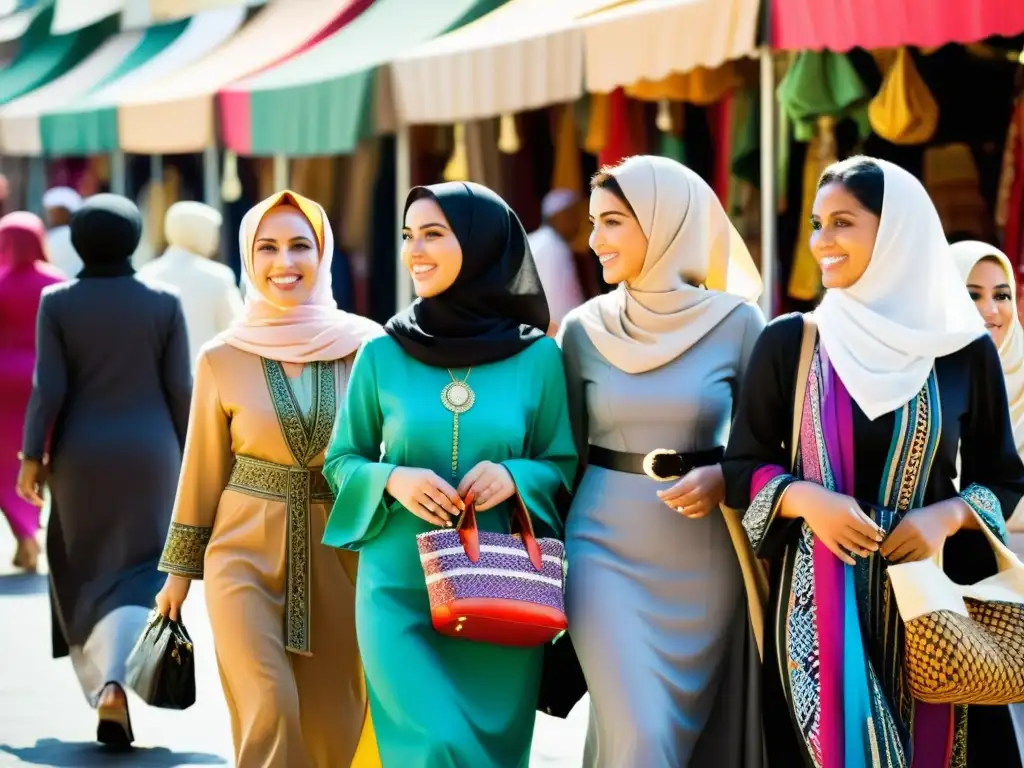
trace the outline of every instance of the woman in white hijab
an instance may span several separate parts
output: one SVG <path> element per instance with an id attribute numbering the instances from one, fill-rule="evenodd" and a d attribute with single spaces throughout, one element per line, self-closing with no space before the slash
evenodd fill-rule
<path id="1" fill-rule="evenodd" d="M 583 471 L 567 521 L 567 606 L 571 635 L 591 696 L 591 717 L 584 764 L 601 768 L 640 766 L 647 768 L 746 768 L 762 764 L 756 681 L 756 653 L 743 596 L 744 578 L 725 519 L 718 509 L 724 494 L 720 462 L 739 385 L 765 319 L 752 301 L 760 294 L 761 282 L 748 251 L 710 187 L 693 171 L 666 157 L 637 156 L 598 174 L 592 182 L 590 244 L 601 261 L 605 282 L 620 284 L 616 291 L 591 300 L 565 317 L 560 334 L 569 386 L 569 406 Z M 739 535 L 742 550 L 750 552 L 745 537 Z"/>
<path id="2" fill-rule="evenodd" d="M 983 524 L 1005 539 L 1005 520 L 1024 494 L 1024 466 L 1017 455 L 998 353 L 966 291 L 947 244 L 937 212 L 920 182 L 905 170 L 881 160 L 857 157 L 829 166 L 820 178 L 812 216 L 811 250 L 821 268 L 826 295 L 813 315 L 780 317 L 766 328 L 754 349 L 723 466 L 729 505 L 746 508 L 744 524 L 759 556 L 771 563 L 771 611 L 765 631 L 764 721 L 769 765 L 846 767 L 873 765 L 922 768 L 1021 768 L 1008 708 L 926 704 L 911 698 L 903 667 L 903 632 L 885 571 L 888 564 L 923 560 L 943 551 L 945 571 L 958 583 L 974 583 L 996 571 L 991 549 L 977 529 Z M 958 492 L 955 483 L 958 446 L 963 467 Z M 806 373 L 800 364 L 802 347 L 809 352 Z"/>
<path id="3" fill-rule="evenodd" d="M 1007 390 L 1011 422 L 1018 454 L 1024 458 L 1024 332 L 1017 315 L 1017 295 L 1013 268 L 1007 256 L 996 247 L 980 241 L 962 241 L 951 246 L 951 252 L 970 295 L 998 349 Z M 1008 521 L 1011 545 L 1019 556 L 1024 556 L 1024 510 L 1017 508 Z"/>

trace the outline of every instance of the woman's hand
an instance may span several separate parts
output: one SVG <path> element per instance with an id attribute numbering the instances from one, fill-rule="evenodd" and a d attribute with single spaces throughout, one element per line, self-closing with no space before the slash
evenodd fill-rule
<path id="1" fill-rule="evenodd" d="M 175 622 L 180 621 L 180 610 L 189 592 L 191 584 L 191 579 L 173 574 L 168 574 L 163 587 L 156 597 L 156 607 L 159 613 Z"/>
<path id="2" fill-rule="evenodd" d="M 814 483 L 798 481 L 785 490 L 779 515 L 788 518 L 802 518 L 817 537 L 838 558 L 849 565 L 857 564 L 852 555 L 867 557 L 877 552 L 885 534 L 853 498 L 830 491 Z"/>
<path id="3" fill-rule="evenodd" d="M 699 467 L 693 469 L 677 482 L 669 488 L 658 492 L 659 498 L 670 508 L 691 519 L 703 518 L 725 500 L 725 485 L 720 465 L 716 464 L 711 466 Z"/>
<path id="4" fill-rule="evenodd" d="M 454 488 L 433 472 L 425 469 L 398 467 L 391 472 L 386 485 L 386 491 L 412 513 L 429 523 L 443 527 L 450 527 L 452 517 L 458 517 L 464 506 Z"/>
<path id="5" fill-rule="evenodd" d="M 458 495 L 465 499 L 473 498 L 476 511 L 485 511 L 496 506 L 510 498 L 515 492 L 516 488 L 511 476 L 507 469 L 500 464 L 488 461 L 483 461 L 474 466 L 464 477 L 458 486 Z"/>
<path id="6" fill-rule="evenodd" d="M 947 538 L 960 530 L 967 515 L 966 504 L 958 497 L 914 510 L 910 510 L 883 543 L 881 549 L 881 554 L 891 563 L 913 562 L 928 559 L 941 551 Z"/>
<path id="7" fill-rule="evenodd" d="M 23 500 L 38 507 L 42 507 L 44 503 L 42 495 L 44 486 L 48 478 L 48 466 L 38 460 L 25 458 L 21 462 L 17 478 L 16 491 L 18 496 Z"/>

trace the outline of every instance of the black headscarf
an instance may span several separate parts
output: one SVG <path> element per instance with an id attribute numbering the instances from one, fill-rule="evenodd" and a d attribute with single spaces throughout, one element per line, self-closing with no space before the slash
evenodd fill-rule
<path id="1" fill-rule="evenodd" d="M 450 368 L 460 368 L 494 362 L 509 358 L 545 336 L 550 320 L 548 307 L 524 229 L 516 214 L 496 193 L 481 185 L 468 182 L 450 182 L 412 189 L 407 197 L 405 211 L 415 201 L 429 196 L 438 203 L 461 246 L 463 259 L 460 273 L 448 289 L 434 297 L 417 299 L 410 307 L 394 316 L 385 326 L 386 332 L 397 340 L 408 354 L 427 365 Z"/>
<path id="2" fill-rule="evenodd" d="M 85 266 L 78 277 L 111 277 L 133 274 L 130 259 L 139 244 L 142 230 L 142 220 L 138 208 L 128 199 L 119 195 L 103 193 L 89 197 L 71 218 L 70 227 L 71 242 Z"/>

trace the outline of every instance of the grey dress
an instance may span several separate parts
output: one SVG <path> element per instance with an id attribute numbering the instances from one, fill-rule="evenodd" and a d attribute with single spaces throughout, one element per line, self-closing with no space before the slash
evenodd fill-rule
<path id="1" fill-rule="evenodd" d="M 716 512 L 696 521 L 669 509 L 655 494 L 669 485 L 638 475 L 589 466 L 581 478 L 566 524 L 568 627 L 589 687 L 591 710 L 584 764 L 601 768 L 748 768 L 761 764 L 757 650 L 749 629 L 741 570 L 721 513 Z M 725 445 L 740 379 L 765 319 L 756 307 L 743 304 L 683 355 L 660 368 L 640 374 L 627 374 L 614 367 L 598 352 L 573 312 L 565 321 L 562 342 L 569 388 L 569 406 L 582 460 L 588 443 L 615 451 L 644 454 L 659 447 L 689 453 Z"/>
<path id="2" fill-rule="evenodd" d="M 45 544 L 50 570 L 54 657 L 71 656 L 87 697 L 92 704 L 106 682 L 123 682 L 123 663 L 165 578 L 156 570 L 170 521 L 187 426 L 191 392 L 191 370 L 186 329 L 179 299 L 174 294 L 146 285 L 130 273 L 118 276 L 82 278 L 46 289 L 40 304 L 37 323 L 38 352 L 32 392 L 26 416 L 23 450 L 28 457 L 41 458 L 49 440 L 51 509 Z"/>

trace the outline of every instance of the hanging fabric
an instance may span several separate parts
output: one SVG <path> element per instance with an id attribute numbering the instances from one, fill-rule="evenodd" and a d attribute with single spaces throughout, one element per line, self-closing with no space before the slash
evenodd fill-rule
<path id="1" fill-rule="evenodd" d="M 583 195 L 583 170 L 581 164 L 579 138 L 575 115 L 575 108 L 573 104 L 566 104 L 557 108 L 557 112 L 554 142 L 554 156 L 552 177 L 550 185 L 550 189 L 566 189 Z"/>
<path id="2" fill-rule="evenodd" d="M 803 301 L 812 301 L 817 298 L 821 289 L 821 276 L 819 267 L 810 250 L 809 242 L 812 232 L 810 219 L 817 190 L 818 179 L 825 168 L 837 159 L 834 130 L 835 122 L 833 118 L 822 116 L 817 120 L 817 134 L 810 142 L 804 164 L 801 211 L 788 288 L 789 297 Z"/>
<path id="3" fill-rule="evenodd" d="M 709 106 L 719 101 L 722 97 L 742 84 L 742 79 L 735 63 L 730 61 L 715 68 L 698 67 L 688 72 L 672 73 L 658 81 L 642 80 L 626 88 L 626 95 L 633 99 L 644 101 L 668 100 L 685 102 L 700 106 Z"/>
<path id="4" fill-rule="evenodd" d="M 868 112 L 871 128 L 882 138 L 894 144 L 903 145 L 925 144 L 932 138 L 938 125 L 939 113 L 938 105 L 917 69 L 910 53 L 904 46 L 897 51 L 893 63 L 886 72 L 881 88 L 869 104 Z"/>
<path id="5" fill-rule="evenodd" d="M 601 94 L 595 93 L 590 95 L 589 104 L 589 113 L 586 137 L 584 141 L 584 148 L 587 153 L 597 155 L 603 151 L 608 141 L 610 126 L 610 94 Z"/>

